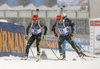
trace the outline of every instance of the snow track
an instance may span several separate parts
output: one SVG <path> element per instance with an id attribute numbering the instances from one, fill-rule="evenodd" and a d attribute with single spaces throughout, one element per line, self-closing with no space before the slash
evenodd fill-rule
<path id="1" fill-rule="evenodd" d="M 41 60 L 38 62 L 36 62 L 36 58 L 33 58 L 31 51 L 29 53 L 30 58 L 27 60 L 19 60 L 22 58 L 18 57 L 11 56 L 7 57 L 0 57 L 0 68 L 3 69 L 100 69 L 100 58 L 99 54 L 98 56 L 95 57 L 99 57 L 98 58 L 94 58 L 84 57 L 88 60 L 90 61 L 86 61 L 79 58 L 81 57 L 76 57 L 78 56 L 76 52 L 72 52 L 66 51 L 66 58 L 65 62 L 64 60 L 58 60 L 56 61 L 51 59 L 56 59 L 55 55 L 54 55 L 50 49 L 42 49 L 41 47 L 41 51 L 44 50 L 46 52 L 47 56 L 49 59 L 50 60 Z M 33 52 L 35 55 L 36 57 L 37 51 L 36 53 L 36 48 L 32 48 Z M 59 57 L 59 52 L 57 51 L 57 53 L 56 53 L 58 57 Z M 56 52 L 56 50 L 54 50 L 55 52 Z M 77 60 L 72 60 L 75 59 Z M 90 55 L 89 53 L 88 55 Z M 96 55 L 92 55 L 94 56 Z"/>

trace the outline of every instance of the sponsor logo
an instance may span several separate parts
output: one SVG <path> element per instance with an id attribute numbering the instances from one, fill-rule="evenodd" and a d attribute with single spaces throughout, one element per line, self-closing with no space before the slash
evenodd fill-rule
<path id="1" fill-rule="evenodd" d="M 25 39 L 25 27 L 20 25 L 16 25 L 11 23 L 8 23 L 0 22 L 0 56 L 7 56 L 11 55 L 16 56 L 20 56 L 21 57 L 25 55 L 26 40 Z"/>
<path id="2" fill-rule="evenodd" d="M 24 49 L 26 45 L 25 34 L 15 33 L 11 32 L 7 31 L 9 32 L 5 31 L 4 32 L 1 28 L 0 33 L 0 52 L 6 52 L 19 53 L 24 53 L 25 50 Z"/>
<path id="3" fill-rule="evenodd" d="M 59 46 L 58 46 L 58 42 L 56 42 L 56 40 L 54 39 L 53 40 L 47 40 L 48 44 L 43 40 L 40 42 L 40 47 L 42 47 L 42 48 L 53 48 L 53 49 L 56 49 L 57 48 L 58 50 Z M 83 43 L 84 42 L 78 41 L 78 42 L 82 47 L 80 48 L 83 52 L 88 52 L 89 53 L 89 40 L 84 40 L 85 42 Z M 76 51 L 73 49 L 72 46 L 66 41 L 65 44 L 61 45 L 62 48 L 64 45 L 66 46 L 65 49 L 69 51 Z M 36 41 L 35 41 L 34 46 L 36 46 Z M 48 45 L 49 44 L 49 46 Z M 49 47 L 49 46 L 51 46 Z M 82 48 L 84 48 L 82 49 Z M 83 50 L 83 49 L 85 49 Z M 78 39 L 79 40 L 79 39 Z M 85 51 L 84 51 L 85 50 Z"/>
<path id="4" fill-rule="evenodd" d="M 100 39 L 100 35 L 99 33 L 96 37 L 96 40 L 99 41 Z"/>

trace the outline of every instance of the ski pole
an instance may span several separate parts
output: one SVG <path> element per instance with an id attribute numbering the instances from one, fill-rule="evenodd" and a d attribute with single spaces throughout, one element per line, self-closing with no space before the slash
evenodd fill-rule
<path id="1" fill-rule="evenodd" d="M 57 42 L 56 40 L 58 39 L 53 38 L 54 45 L 56 50 L 56 54 L 57 52 L 57 44 L 56 46 Z"/>
<path id="2" fill-rule="evenodd" d="M 37 17 L 38 15 L 39 9 L 36 9 L 37 13 Z"/>
<path id="3" fill-rule="evenodd" d="M 63 8 L 62 6 L 60 14 L 64 13 L 63 12 Z"/>
<path id="4" fill-rule="evenodd" d="M 57 49 L 58 39 L 56 39 L 56 52 L 57 54 Z"/>
<path id="5" fill-rule="evenodd" d="M 79 43 L 73 38 L 73 41 L 76 43 L 87 53 Z"/>
<path id="6" fill-rule="evenodd" d="M 59 9 L 61 9 L 60 13 L 63 14 L 63 10 L 65 6 L 63 6 Z"/>
<path id="7" fill-rule="evenodd" d="M 84 50 L 78 42 L 73 38 L 72 38 L 74 42 L 78 44 L 78 46 L 82 48 Z"/>
<path id="8" fill-rule="evenodd" d="M 34 57 L 35 57 L 33 52 L 31 48 L 30 49 L 33 56 Z"/>
<path id="9" fill-rule="evenodd" d="M 84 42 L 81 38 L 81 37 L 76 34 L 81 41 Z"/>
<path id="10" fill-rule="evenodd" d="M 59 59 L 57 55 L 55 53 L 51 47 L 48 43 L 46 39 L 45 41 L 52 51 L 56 57 L 58 59 Z"/>

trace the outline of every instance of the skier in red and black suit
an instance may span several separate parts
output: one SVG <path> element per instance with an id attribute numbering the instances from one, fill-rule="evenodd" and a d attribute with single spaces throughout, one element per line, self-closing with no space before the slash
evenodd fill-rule
<path id="1" fill-rule="evenodd" d="M 80 47 L 77 47 L 75 43 L 72 39 L 71 37 L 73 37 L 74 28 L 73 30 L 73 28 L 74 24 L 72 23 L 71 22 L 68 18 L 64 18 L 66 19 L 64 21 L 61 15 L 59 15 L 56 17 L 56 21 L 57 20 L 55 24 L 53 25 L 52 30 L 54 33 L 56 38 L 57 36 L 59 39 L 58 40 L 59 51 L 60 55 L 60 59 L 65 59 L 65 51 L 63 54 L 62 49 L 62 47 L 61 46 L 64 41 L 67 40 L 75 50 L 80 57 L 84 56 L 86 54 L 82 53 L 82 51 L 78 48 Z M 56 32 L 55 28 L 57 25 L 58 29 L 60 35 L 59 38 L 58 35 Z M 70 28 L 71 26 L 71 30 Z"/>
<path id="2" fill-rule="evenodd" d="M 30 46 L 31 46 L 34 41 L 36 40 L 37 54 L 37 59 L 40 59 L 40 44 L 42 32 L 41 28 L 42 28 L 43 26 L 44 30 L 43 38 L 44 40 L 47 32 L 47 28 L 42 22 L 38 20 L 38 16 L 36 15 L 33 16 L 33 21 L 29 23 L 29 24 L 26 30 L 26 35 L 25 39 L 28 39 L 28 35 L 30 27 L 31 27 L 32 36 L 30 37 L 27 43 L 26 50 L 25 54 L 27 55 L 23 58 L 27 60 Z"/>

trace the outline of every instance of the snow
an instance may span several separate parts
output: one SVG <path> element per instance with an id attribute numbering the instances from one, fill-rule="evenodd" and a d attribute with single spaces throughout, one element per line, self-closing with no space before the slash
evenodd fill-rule
<path id="1" fill-rule="evenodd" d="M 31 3 L 32 4 L 30 4 L 27 6 L 23 8 L 28 9 L 34 10 L 32 9 L 37 9 L 37 5 L 36 7 L 35 5 Z"/>
<path id="2" fill-rule="evenodd" d="M 7 10 L 8 8 L 8 10 L 12 8 L 7 4 L 4 4 L 0 6 L 0 10 Z"/>
<path id="3" fill-rule="evenodd" d="M 0 19 L 0 22 L 4 22 L 7 23 L 9 21 L 2 19 Z"/>
<path id="4" fill-rule="evenodd" d="M 42 5 L 38 7 L 40 10 L 50 10 L 51 8 L 51 7 L 43 5 Z"/>
<path id="5" fill-rule="evenodd" d="M 90 60 L 88 61 L 83 60 L 78 57 L 76 56 L 78 56 L 76 52 L 66 51 L 66 59 L 67 60 L 63 61 L 57 60 L 59 61 L 53 60 L 41 60 L 38 62 L 36 62 L 36 59 L 22 60 L 18 60 L 21 58 L 19 57 L 10 56 L 8 57 L 0 57 L 0 68 L 3 69 L 100 69 L 100 55 L 93 55 L 99 58 L 91 58 L 87 57 L 86 59 Z M 41 52 L 44 50 L 47 55 L 48 58 L 56 59 L 56 58 L 55 56 L 51 50 L 52 49 L 45 49 L 41 48 Z M 33 47 L 32 49 L 35 56 L 36 56 L 37 52 L 36 51 L 36 47 Z M 54 50 L 54 51 L 57 55 L 59 58 L 59 54 L 58 50 Z M 33 56 L 30 50 L 29 55 L 29 56 L 33 57 Z M 87 53 L 85 54 L 91 55 L 93 54 L 89 54 Z M 73 61 L 73 59 L 76 59 L 76 61 Z M 8 60 L 3 60 L 5 59 L 10 59 Z M 10 60 L 11 59 L 13 60 Z"/>
<path id="6" fill-rule="evenodd" d="M 11 8 L 10 10 L 23 10 L 23 8 L 24 10 L 23 5 L 19 5 L 21 6 L 16 6 Z"/>

